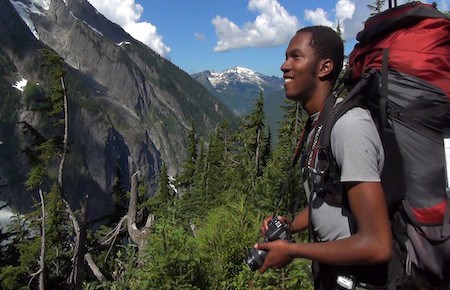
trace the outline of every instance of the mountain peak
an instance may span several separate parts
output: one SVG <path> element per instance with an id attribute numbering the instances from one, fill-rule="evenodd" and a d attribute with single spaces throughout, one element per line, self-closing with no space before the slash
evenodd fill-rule
<path id="1" fill-rule="evenodd" d="M 251 75 L 252 74 L 256 74 L 256 72 L 250 69 L 244 67 L 236 66 L 228 70 L 226 70 L 226 72 L 242 74 L 247 74 Z"/>
<path id="2" fill-rule="evenodd" d="M 260 85 L 265 82 L 263 75 L 256 72 L 250 69 L 242 67 L 236 66 L 232 68 L 225 70 L 221 72 L 212 72 L 208 75 L 208 79 L 212 86 L 216 87 L 224 84 L 227 85 L 231 83 L 250 83 Z"/>

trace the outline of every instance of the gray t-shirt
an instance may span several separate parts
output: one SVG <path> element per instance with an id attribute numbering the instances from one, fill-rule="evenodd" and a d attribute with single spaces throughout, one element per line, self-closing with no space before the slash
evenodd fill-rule
<path id="1" fill-rule="evenodd" d="M 331 147 L 333 155 L 341 171 L 340 181 L 344 183 L 347 182 L 379 182 L 384 162 L 384 153 L 381 141 L 376 127 L 369 112 L 367 110 L 358 107 L 350 110 L 337 120 L 331 132 Z M 319 196 L 313 192 L 311 197 L 311 215 L 313 228 L 318 239 L 322 241 L 330 241 L 345 238 L 351 235 L 350 224 L 353 224 L 353 217 L 347 208 L 332 206 L 328 204 Z"/>

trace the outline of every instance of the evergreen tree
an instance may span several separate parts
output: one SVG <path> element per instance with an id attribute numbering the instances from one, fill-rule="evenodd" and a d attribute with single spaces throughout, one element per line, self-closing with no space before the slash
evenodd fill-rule
<path id="1" fill-rule="evenodd" d="M 64 89 L 61 84 L 61 80 L 65 77 L 66 72 L 63 67 L 64 60 L 54 52 L 47 50 L 41 50 L 40 52 L 43 65 L 47 70 L 48 78 L 48 92 L 43 99 L 39 100 L 39 106 L 35 111 L 40 112 L 42 121 L 38 129 L 26 122 L 22 122 L 25 134 L 31 137 L 32 141 L 30 145 L 26 145 L 23 151 L 27 156 L 30 162 L 31 168 L 26 184 L 28 190 L 33 190 L 42 186 L 44 182 L 48 181 L 50 166 L 55 159 L 62 156 L 63 152 L 63 131 L 64 117 L 63 110 L 64 104 L 63 97 L 65 93 Z M 52 184 L 51 181 L 46 184 Z"/>
<path id="2" fill-rule="evenodd" d="M 198 155 L 197 149 L 198 142 L 196 134 L 196 130 L 194 124 L 192 124 L 192 128 L 188 134 L 188 138 L 187 153 L 188 155 L 182 166 L 182 171 L 180 175 L 176 181 L 177 186 L 180 186 L 184 188 L 190 188 L 194 182 L 194 177 Z"/>
<path id="3" fill-rule="evenodd" d="M 250 114 L 242 118 L 240 130 L 238 137 L 242 147 L 242 154 L 241 159 L 244 163 L 244 167 L 249 169 L 248 175 L 251 179 L 252 186 L 255 186 L 257 178 L 262 175 L 263 170 L 263 160 L 267 158 L 267 156 L 263 156 L 263 148 L 267 145 L 263 142 L 266 140 L 265 132 L 264 101 L 262 92 L 261 90 L 259 97 L 256 99 L 254 107 Z"/>
<path id="4" fill-rule="evenodd" d="M 223 145 L 220 141 L 218 132 L 214 135 L 211 135 L 209 139 L 209 145 L 206 157 L 205 172 L 205 195 L 208 203 L 214 203 L 218 196 L 223 190 L 223 186 L 224 154 L 224 150 Z"/>
<path id="5" fill-rule="evenodd" d="M 381 12 L 384 5 L 386 1 L 387 0 L 377 0 L 372 4 L 368 4 L 367 6 L 369 10 L 373 11 L 371 15 L 373 15 Z"/>
<path id="6" fill-rule="evenodd" d="M 22 247 L 30 250 L 20 250 L 20 261 L 27 261 L 26 256 L 33 252 L 36 243 L 44 242 L 40 248 L 40 263 L 39 268 L 39 289 L 47 288 L 52 289 L 68 288 L 79 289 L 81 285 L 85 253 L 89 258 L 84 246 L 85 240 L 86 223 L 78 223 L 76 216 L 65 199 L 63 180 L 64 163 L 68 148 L 68 100 L 65 87 L 64 77 L 66 73 L 64 60 L 51 50 L 39 50 L 44 74 L 48 77 L 46 87 L 48 89 L 43 100 L 36 106 L 32 106 L 38 114 L 41 122 L 36 128 L 26 122 L 22 122 L 25 131 L 30 138 L 30 143 L 22 150 L 29 158 L 31 169 L 26 184 L 28 190 L 44 189 L 50 191 L 43 199 L 46 205 L 45 210 L 45 224 L 42 224 L 42 237 L 36 236 L 40 228 L 38 210 L 31 213 L 27 216 L 28 225 L 33 234 L 27 243 L 17 244 L 18 248 Z M 93 271 L 97 271 L 94 263 L 91 258 L 88 263 Z M 83 203 L 82 213 L 87 213 L 87 203 Z M 50 264 L 54 267 L 53 271 L 45 270 Z M 76 238 L 69 234 L 69 230 L 74 230 Z M 30 283 L 34 281 L 36 274 L 31 276 Z M 45 281 L 41 278 L 45 272 Z M 87 219 L 85 214 L 82 219 Z M 34 268 L 28 267 L 27 271 Z"/>
<path id="7" fill-rule="evenodd" d="M 170 186 L 169 179 L 167 172 L 167 168 L 164 162 L 161 167 L 161 169 L 159 179 L 159 184 L 157 194 L 160 198 L 161 203 L 164 204 L 169 204 L 173 203 L 175 196 L 174 192 Z"/>
<path id="8" fill-rule="evenodd" d="M 170 181 L 167 172 L 167 168 L 165 164 L 166 163 L 162 163 L 160 172 L 159 174 L 157 191 L 154 197 L 148 198 L 143 199 L 138 203 L 142 203 L 141 208 L 143 208 L 142 216 L 146 216 L 149 214 L 154 214 L 157 218 L 165 216 L 168 209 L 173 206 L 176 198 L 177 198 L 174 191 L 170 185 Z"/>
<path id="9" fill-rule="evenodd" d="M 205 144 L 202 142 L 200 145 L 199 155 L 197 159 L 196 166 L 194 174 L 194 178 L 193 185 L 194 185 L 193 192 L 204 193 L 205 189 L 206 179 L 206 153 Z"/>
<path id="10" fill-rule="evenodd" d="M 260 206 L 264 211 L 272 213 L 276 210 L 282 214 L 291 214 L 296 201 L 300 198 L 300 203 L 305 205 L 305 198 L 302 191 L 302 187 L 299 181 L 301 180 L 299 166 L 291 168 L 292 158 L 299 138 L 303 129 L 306 119 L 306 115 L 301 108 L 299 103 L 294 101 L 286 100 L 286 105 L 281 108 L 284 110 L 284 117 L 279 127 L 279 138 L 275 148 L 272 153 L 272 157 L 268 162 L 261 185 L 260 191 L 258 195 L 266 197 L 260 199 Z M 281 193 L 283 201 L 279 208 L 275 207 Z"/>

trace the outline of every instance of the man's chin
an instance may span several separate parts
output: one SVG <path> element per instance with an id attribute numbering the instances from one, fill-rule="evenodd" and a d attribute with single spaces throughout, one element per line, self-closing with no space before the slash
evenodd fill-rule
<path id="1" fill-rule="evenodd" d="M 290 100 L 294 100 L 295 102 L 295 96 L 291 94 L 290 94 L 287 92 L 285 92 L 285 97 Z"/>

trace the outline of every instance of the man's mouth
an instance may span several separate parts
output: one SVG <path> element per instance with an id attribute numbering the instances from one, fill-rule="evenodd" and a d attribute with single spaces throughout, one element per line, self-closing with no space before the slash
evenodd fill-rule
<path id="1" fill-rule="evenodd" d="M 284 84 L 287 84 L 293 81 L 293 78 L 285 78 L 284 80 Z"/>

